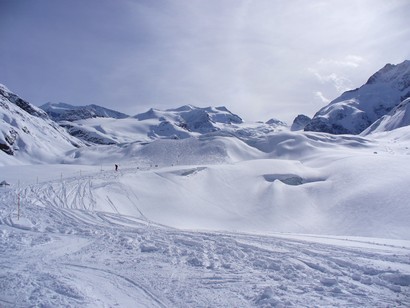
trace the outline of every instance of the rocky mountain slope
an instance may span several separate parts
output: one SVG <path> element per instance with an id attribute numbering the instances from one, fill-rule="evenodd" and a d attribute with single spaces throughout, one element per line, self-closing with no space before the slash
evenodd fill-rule
<path id="1" fill-rule="evenodd" d="M 62 155 L 66 152 L 84 144 L 81 141 L 71 136 L 62 128 L 49 118 L 47 114 L 42 110 L 32 105 L 15 94 L 2 85 L 0 86 L 0 155 L 10 156 L 6 159 L 2 160 L 3 164 L 6 161 L 12 164 L 28 161 L 36 161 L 36 157 L 42 157 L 42 163 L 47 162 L 51 162 Z"/>
<path id="2" fill-rule="evenodd" d="M 305 128 L 306 131 L 312 131 L 325 132 L 333 134 L 358 134 L 362 132 L 374 122 L 391 111 L 404 100 L 410 96 L 410 61 L 408 60 L 396 65 L 388 64 L 369 78 L 366 84 L 357 89 L 351 91 L 347 91 L 317 112 L 311 121 Z"/>

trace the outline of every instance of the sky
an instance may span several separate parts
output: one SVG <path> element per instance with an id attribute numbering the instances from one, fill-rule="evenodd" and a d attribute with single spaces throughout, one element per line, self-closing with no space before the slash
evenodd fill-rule
<path id="1" fill-rule="evenodd" d="M 29 102 L 39 105 L 49 102 L 63 102 L 75 105 L 96 104 L 132 115 L 143 112 L 150 108 L 167 109 L 189 104 L 200 107 L 224 106 L 248 121 L 266 121 L 274 117 L 290 124 L 299 113 L 312 116 L 321 108 L 347 90 L 359 87 L 374 73 L 387 63 L 398 64 L 410 58 L 410 0 L 400 0 L 176 0 L 0 0 L 0 83 Z"/>

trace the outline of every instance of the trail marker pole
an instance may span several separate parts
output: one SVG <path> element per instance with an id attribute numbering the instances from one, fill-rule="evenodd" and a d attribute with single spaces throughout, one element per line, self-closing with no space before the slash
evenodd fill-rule
<path id="1" fill-rule="evenodd" d="M 20 180 L 18 180 L 18 185 L 17 200 L 17 213 L 18 219 L 19 221 L 20 211 Z"/>
<path id="2" fill-rule="evenodd" d="M 19 221 L 20 211 L 20 192 L 18 192 L 18 219 Z"/>

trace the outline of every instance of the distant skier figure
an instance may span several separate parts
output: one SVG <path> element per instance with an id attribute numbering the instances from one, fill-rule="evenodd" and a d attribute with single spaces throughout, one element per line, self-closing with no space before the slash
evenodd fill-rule
<path id="1" fill-rule="evenodd" d="M 115 164 L 115 171 L 118 171 L 118 166 L 119 165 Z"/>

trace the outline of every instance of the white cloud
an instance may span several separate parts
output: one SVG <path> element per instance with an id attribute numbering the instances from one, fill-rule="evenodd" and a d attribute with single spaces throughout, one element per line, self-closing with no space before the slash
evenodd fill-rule
<path id="1" fill-rule="evenodd" d="M 322 92 L 318 91 L 314 93 L 316 94 L 315 95 L 320 101 L 321 102 L 324 104 L 328 104 L 330 101 L 329 99 L 324 96 Z"/>
<path id="2" fill-rule="evenodd" d="M 358 86 L 356 81 L 351 79 L 360 72 L 362 65 L 368 63 L 364 57 L 350 54 L 341 57 L 333 58 L 322 58 L 315 63 L 312 67 L 308 69 L 309 73 L 318 81 L 317 88 L 315 92 L 315 98 L 322 103 L 326 104 L 344 92 L 352 89 Z M 327 98 L 331 96 L 331 99 Z"/>
<path id="3" fill-rule="evenodd" d="M 338 93 L 342 93 L 343 92 L 351 89 L 353 85 L 351 80 L 346 77 L 347 76 L 342 76 L 335 73 L 326 74 L 315 71 L 311 69 L 312 72 L 317 79 L 323 84 L 329 84 L 333 86 Z"/>

